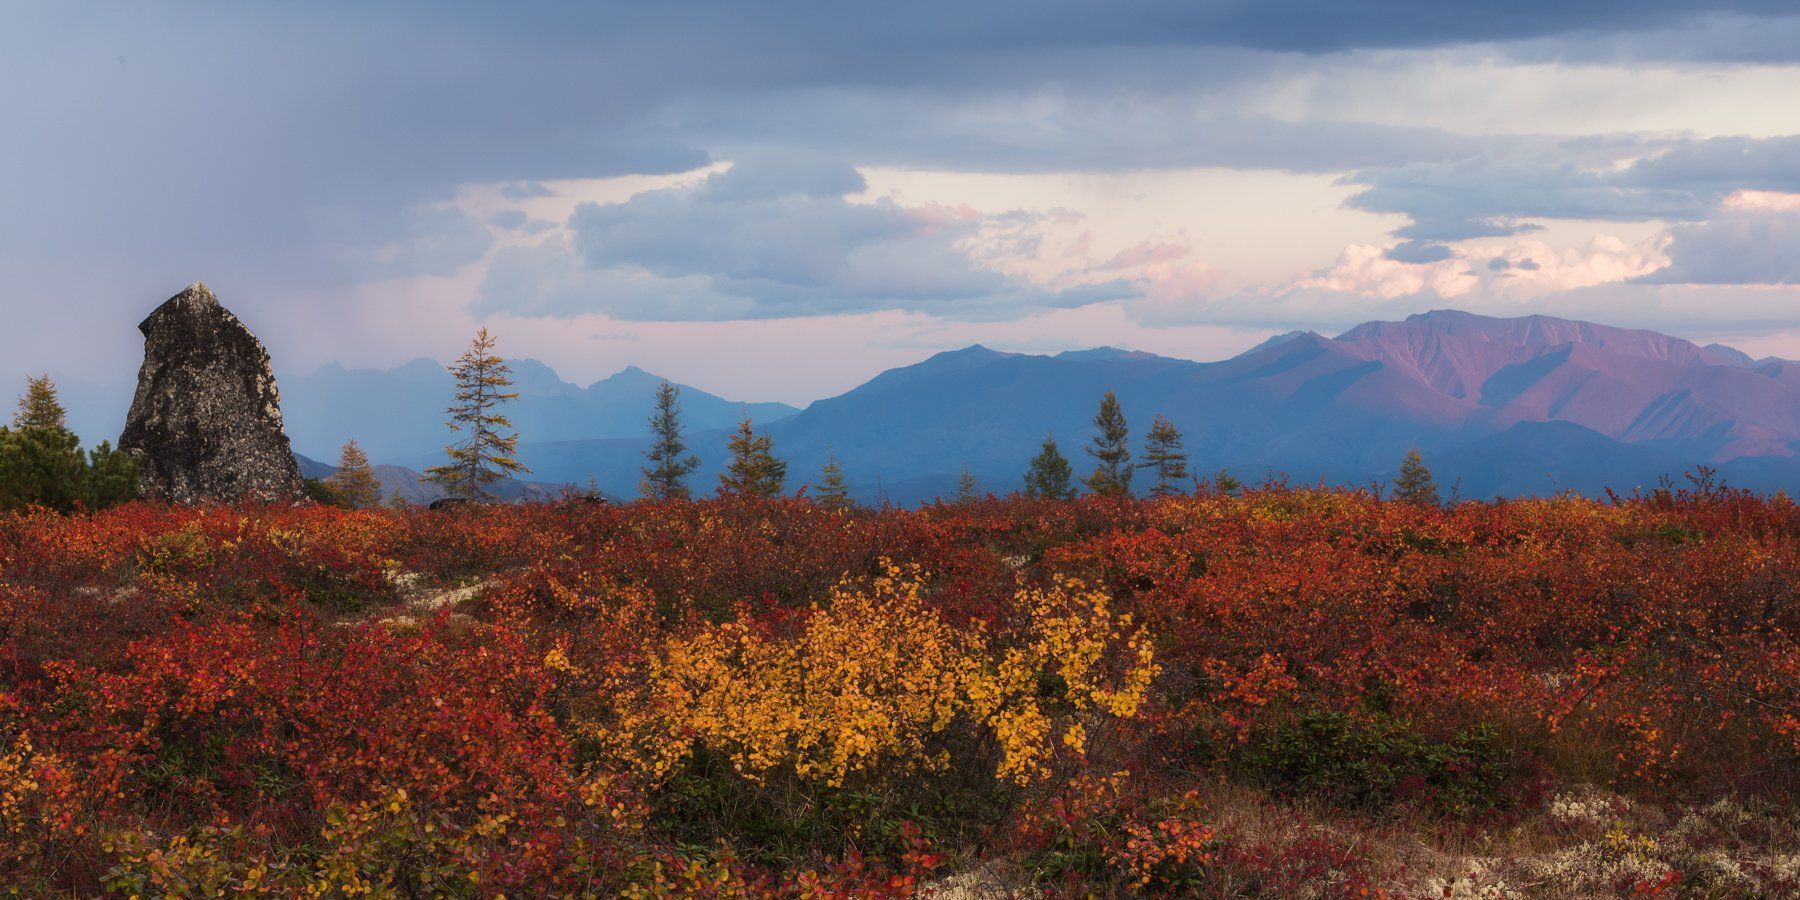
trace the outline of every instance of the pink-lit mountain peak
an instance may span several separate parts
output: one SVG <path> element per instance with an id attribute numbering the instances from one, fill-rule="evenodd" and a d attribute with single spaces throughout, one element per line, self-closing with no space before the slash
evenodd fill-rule
<path id="1" fill-rule="evenodd" d="M 1703 347 L 1665 334 L 1541 316 L 1498 318 L 1442 309 L 1395 322 L 1370 322 L 1353 328 L 1329 342 L 1339 351 L 1378 363 L 1386 370 L 1460 405 L 1461 417 L 1437 417 L 1440 426 L 1498 429 L 1524 422 L 1571 421 L 1620 441 L 1704 445 L 1715 460 L 1752 456 L 1792 456 L 1800 433 L 1800 378 L 1785 377 L 1791 367 L 1776 359 L 1744 364 L 1747 357 L 1724 346 Z M 1424 408 L 1415 396 L 1403 404 L 1396 398 L 1383 401 L 1390 406 Z"/>
<path id="2" fill-rule="evenodd" d="M 1333 342 L 1350 352 L 1405 371 L 1452 397 L 1480 402 L 1484 386 L 1499 372 L 1568 348 L 1579 349 L 1569 360 L 1608 369 L 1607 358 L 1650 361 L 1683 367 L 1735 365 L 1719 351 L 1706 350 L 1689 341 L 1652 331 L 1614 327 L 1541 315 L 1502 319 L 1456 310 L 1437 310 L 1394 321 L 1366 322 L 1338 336 Z"/>

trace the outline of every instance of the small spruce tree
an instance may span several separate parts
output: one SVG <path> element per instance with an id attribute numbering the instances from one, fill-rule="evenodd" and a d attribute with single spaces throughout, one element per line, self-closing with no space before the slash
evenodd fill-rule
<path id="1" fill-rule="evenodd" d="M 85 499 L 88 468 L 78 437 L 67 428 L 65 411 L 58 399 L 55 386 L 48 376 L 28 377 L 27 390 L 20 398 L 11 429 L 0 429 L 0 507 L 15 508 L 37 506 L 67 512 Z"/>
<path id="2" fill-rule="evenodd" d="M 724 472 L 720 475 L 720 489 L 721 493 L 763 497 L 773 497 L 783 492 L 787 463 L 772 454 L 772 437 L 755 433 L 751 419 L 746 415 L 728 442 L 729 462 Z"/>
<path id="3" fill-rule="evenodd" d="M 839 462 L 833 454 L 829 454 L 821 471 L 820 480 L 814 495 L 817 501 L 826 508 L 843 509 L 852 505 L 849 495 L 847 482 Z"/>
<path id="4" fill-rule="evenodd" d="M 340 503 L 351 508 L 359 508 L 376 504 L 382 499 L 382 488 L 374 473 L 368 457 L 355 440 L 351 440 L 342 445 L 336 470 L 324 480 Z"/>
<path id="5" fill-rule="evenodd" d="M 1440 504 L 1439 492 L 1431 473 L 1425 465 L 1417 448 L 1408 451 L 1401 465 L 1399 475 L 1394 481 L 1394 498 L 1399 501 L 1421 505 L 1435 506 Z"/>
<path id="6" fill-rule="evenodd" d="M 138 494 L 138 460 L 133 454 L 115 449 L 108 441 L 103 441 L 88 453 L 88 463 L 83 492 L 83 502 L 90 509 L 102 509 L 135 499 Z"/>
<path id="7" fill-rule="evenodd" d="M 468 437 L 445 448 L 450 462 L 426 469 L 425 480 L 442 485 L 448 495 L 474 501 L 491 498 L 485 487 L 512 475 L 531 471 L 515 458 L 518 434 L 504 432 L 514 426 L 498 409 L 501 404 L 517 398 L 518 393 L 505 390 L 512 386 L 511 371 L 502 357 L 493 352 L 496 342 L 484 326 L 455 365 L 448 368 L 458 382 L 454 401 L 447 411 L 451 417 L 447 425 L 453 432 L 468 432 Z"/>
<path id="8" fill-rule="evenodd" d="M 1043 499 L 1064 500 L 1073 498 L 1072 468 L 1068 460 L 1059 451 L 1053 435 L 1047 435 L 1040 453 L 1032 459 L 1024 479 L 1026 496 Z"/>
<path id="9" fill-rule="evenodd" d="M 24 460 L 25 453 L 21 437 L 8 426 L 0 426 L 0 510 L 16 510 L 31 504 L 33 493 L 23 474 L 25 469 Z"/>
<path id="10" fill-rule="evenodd" d="M 1187 467 L 1187 455 L 1184 450 L 1182 434 L 1165 415 L 1157 414 L 1146 437 L 1143 458 L 1138 467 L 1153 471 L 1158 479 L 1151 492 L 1155 496 L 1164 496 L 1183 492 L 1184 485 L 1190 478 Z"/>
<path id="11" fill-rule="evenodd" d="M 655 411 L 649 421 L 653 439 L 652 446 L 644 452 L 650 464 L 641 470 L 640 492 L 647 498 L 661 500 L 689 498 L 690 493 L 684 479 L 700 465 L 699 457 L 688 453 L 680 422 L 679 401 L 679 387 L 664 381 L 657 389 Z"/>
<path id="12" fill-rule="evenodd" d="M 1097 460 L 1096 469 L 1084 482 L 1097 495 L 1122 497 L 1130 495 L 1130 483 L 1132 472 L 1128 442 L 1129 433 L 1126 421 L 1114 392 L 1109 390 L 1105 394 L 1094 420 L 1097 433 L 1086 452 Z"/>
<path id="13" fill-rule="evenodd" d="M 960 504 L 969 504 L 979 499 L 978 488 L 978 481 L 966 465 L 959 478 L 956 500 Z"/>

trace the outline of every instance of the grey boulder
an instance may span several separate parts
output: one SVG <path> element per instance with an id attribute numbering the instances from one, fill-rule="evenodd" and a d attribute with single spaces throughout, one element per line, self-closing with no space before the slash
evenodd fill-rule
<path id="1" fill-rule="evenodd" d="M 283 427 L 277 387 L 267 352 L 255 336 L 202 283 L 196 283 L 163 303 L 138 326 L 145 338 L 145 356 L 120 446 L 138 456 L 141 495 L 180 503 L 296 500 L 303 496 L 303 480 Z"/>

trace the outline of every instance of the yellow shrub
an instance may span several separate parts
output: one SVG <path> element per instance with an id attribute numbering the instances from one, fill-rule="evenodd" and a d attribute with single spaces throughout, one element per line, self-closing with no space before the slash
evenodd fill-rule
<path id="1" fill-rule="evenodd" d="M 30 813 L 40 786 L 34 774 L 34 750 L 28 735 L 20 734 L 13 737 L 0 756 L 0 839 L 9 843 L 24 839 L 29 823 Z"/>
<path id="2" fill-rule="evenodd" d="M 944 753 L 931 751 L 931 738 L 959 724 L 989 732 L 1002 752 L 996 776 L 1023 783 L 1043 775 L 1058 743 L 1082 753 L 1087 737 L 1086 719 L 1134 716 L 1156 671 L 1151 644 L 1127 615 L 1113 615 L 1106 595 L 1069 580 L 1018 595 L 1027 617 L 1022 639 L 1003 649 L 983 628 L 954 629 L 925 602 L 921 574 L 892 567 L 861 589 L 846 582 L 834 591 L 829 607 L 813 609 L 798 634 L 786 638 L 737 623 L 706 626 L 650 647 L 644 677 L 616 695 L 608 724 L 592 723 L 585 730 L 621 762 L 660 779 L 670 773 L 696 740 L 729 757 L 738 771 L 754 780 L 784 766 L 802 778 L 839 786 L 851 775 L 878 770 L 888 773 L 938 770 L 949 763 Z M 1051 710 L 1039 696 L 1039 686 L 1047 676 L 1059 677 L 1067 689 Z"/>

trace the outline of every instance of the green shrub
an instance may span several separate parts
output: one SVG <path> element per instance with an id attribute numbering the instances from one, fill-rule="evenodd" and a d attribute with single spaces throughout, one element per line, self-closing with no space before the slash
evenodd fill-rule
<path id="1" fill-rule="evenodd" d="M 1374 810 L 1408 802 L 1457 817 L 1497 809 L 1506 804 L 1505 784 L 1512 767 L 1509 753 L 1499 743 L 1495 729 L 1484 724 L 1465 728 L 1446 739 L 1430 739 L 1388 715 L 1355 716 L 1341 712 L 1313 710 L 1258 734 L 1243 753 L 1242 762 L 1254 777 L 1279 793 L 1315 797 L 1344 808 Z"/>
<path id="2" fill-rule="evenodd" d="M 853 846 L 872 859 L 896 861 L 911 847 L 914 833 L 945 850 L 971 846 L 998 823 L 1015 801 L 1016 789 L 992 776 L 991 764 L 880 782 L 851 783 L 838 788 L 802 781 L 788 772 L 775 771 L 760 781 L 744 777 L 722 756 L 697 743 L 679 772 L 651 794 L 653 821 L 680 844 L 700 848 L 722 841 L 749 862 L 780 867 L 799 861 L 834 858 Z"/>

